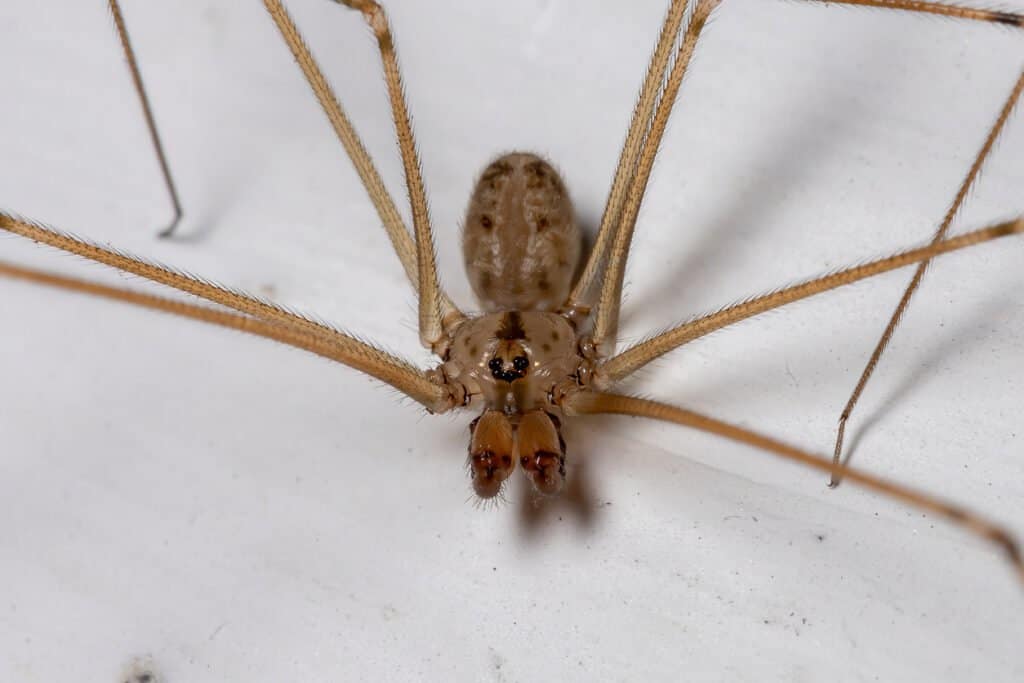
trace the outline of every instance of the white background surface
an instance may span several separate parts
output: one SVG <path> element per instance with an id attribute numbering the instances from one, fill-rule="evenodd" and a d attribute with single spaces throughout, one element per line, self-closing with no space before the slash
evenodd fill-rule
<path id="1" fill-rule="evenodd" d="M 537 514 L 516 489 L 498 510 L 474 507 L 463 465 L 470 414 L 433 418 L 351 370 L 265 341 L 117 304 L 2 280 L 0 287 L 0 680 L 115 681 L 122 666 L 147 653 L 167 681 L 388 680 L 1021 680 L 1024 593 L 995 549 L 950 526 L 850 485 L 829 492 L 823 476 L 682 428 L 619 418 L 574 420 L 566 430 L 577 493 Z M 319 315 L 427 365 L 416 340 L 414 299 L 369 202 L 272 23 L 257 2 L 131 2 L 124 6 L 187 211 L 179 241 L 154 239 L 169 213 L 140 113 L 103 3 L 4 2 L 0 11 L 0 202 L 7 209 Z M 1022 65 L 1024 36 L 1000 28 L 791 2 L 732 0 L 717 13 L 685 84 L 643 212 L 629 271 L 624 340 L 754 293 L 928 239 Z M 436 226 L 443 280 L 459 303 L 470 306 L 457 228 L 474 176 L 498 152 L 524 147 L 548 155 L 563 171 L 585 222 L 596 223 L 665 2 L 438 2 L 390 2 Z M 1020 409 L 1024 395 L 1024 241 L 1003 240 L 936 263 L 850 426 L 853 464 L 967 504 L 1024 535 L 1024 472 Z M 830 452 L 837 415 L 910 273 L 902 271 L 769 314 L 706 338 L 650 367 L 630 388 L 729 419 L 823 453 Z M 292 0 L 291 7 L 400 202 L 405 194 L 375 47 L 359 16 L 319 0 Z M 964 229 L 1024 211 L 1024 123 L 1018 113 L 956 225 Z M 1 237 L 0 258 L 139 287 L 140 282 L 12 237 Z"/>

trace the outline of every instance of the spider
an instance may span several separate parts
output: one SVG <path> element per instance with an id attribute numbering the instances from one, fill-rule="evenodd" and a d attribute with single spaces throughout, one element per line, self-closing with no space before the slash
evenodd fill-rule
<path id="1" fill-rule="evenodd" d="M 281 307 L 107 250 L 9 214 L 0 217 L 4 229 L 185 291 L 233 309 L 238 313 L 152 298 L 6 266 L 5 273 L 142 304 L 274 339 L 349 365 L 393 386 L 434 413 L 474 408 L 468 458 L 474 491 L 483 498 L 497 497 L 514 469 L 520 468 L 540 494 L 555 495 L 565 486 L 567 451 L 559 429 L 563 421 L 582 414 L 619 413 L 675 422 L 740 441 L 853 482 L 887 493 L 947 518 L 1001 545 L 1019 573 L 1024 570 L 1016 544 L 1001 528 L 966 510 L 860 472 L 732 424 L 657 402 L 615 392 L 614 386 L 672 349 L 735 322 L 824 291 L 903 266 L 924 263 L 944 253 L 1024 230 L 1021 219 L 989 225 L 956 238 L 941 236 L 932 244 L 759 297 L 671 329 L 625 350 L 615 345 L 626 260 L 645 190 L 670 113 L 703 30 L 719 1 L 672 2 L 640 96 L 593 250 L 584 256 L 579 247 L 579 230 L 566 184 L 546 159 L 524 152 L 497 158 L 484 168 L 466 216 L 465 258 L 473 287 L 485 313 L 476 317 L 459 310 L 438 285 L 426 199 L 392 42 L 382 9 L 374 3 L 352 0 L 340 3 L 361 11 L 378 38 L 412 205 L 413 240 L 350 127 L 339 115 L 334 99 L 280 2 L 267 1 L 268 8 L 357 166 L 418 297 L 419 341 L 439 358 L 439 365 L 425 372 L 378 348 Z M 915 3 L 911 9 L 1017 26 L 1023 22 L 1016 14 L 948 9 L 928 3 Z M 989 138 L 995 141 L 1021 89 L 1018 82 Z M 900 9 L 899 2 L 859 2 L 853 3 Z M 974 171 L 951 209 L 951 217 L 973 180 Z M 843 418 L 834 456 L 840 455 Z"/>

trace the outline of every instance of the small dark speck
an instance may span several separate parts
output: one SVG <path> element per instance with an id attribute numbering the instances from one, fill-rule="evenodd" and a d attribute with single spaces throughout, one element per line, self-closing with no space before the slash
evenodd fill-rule
<path id="1" fill-rule="evenodd" d="M 825 535 L 821 534 L 816 534 L 816 538 L 819 542 L 823 542 L 825 539 Z"/>
<path id="2" fill-rule="evenodd" d="M 157 683 L 155 676 L 151 672 L 146 671 L 142 672 L 132 673 L 129 678 L 124 679 L 123 683 Z"/>
<path id="3" fill-rule="evenodd" d="M 154 667 L 150 657 L 145 657 L 135 658 L 122 673 L 121 679 L 123 683 L 160 683 L 161 677 L 154 671 Z"/>

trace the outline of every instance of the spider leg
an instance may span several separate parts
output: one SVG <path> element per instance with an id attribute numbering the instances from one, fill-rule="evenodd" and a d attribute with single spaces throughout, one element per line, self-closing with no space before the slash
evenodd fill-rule
<path id="1" fill-rule="evenodd" d="M 1008 12 L 972 7 L 963 4 L 929 2 L 921 0 L 804 0 L 827 5 L 839 5 L 843 4 L 883 9 L 898 10 L 930 14 L 946 17 L 996 23 L 1020 28 L 1024 28 L 1024 15 Z"/>
<path id="2" fill-rule="evenodd" d="M 889 343 L 924 275 L 930 261 L 926 260 L 919 264 L 909 284 L 904 292 L 863 370 L 855 387 L 840 415 L 833 455 L 834 461 L 838 463 L 841 456 L 846 424 Z M 993 148 L 1024 89 L 1024 71 L 1022 71 L 1011 92 L 969 170 L 935 234 L 931 244 L 936 244 L 945 237 L 954 218 L 979 174 L 984 162 Z M 833 488 L 838 485 L 839 481 L 834 475 L 829 484 Z"/>
<path id="3" fill-rule="evenodd" d="M 182 217 L 183 212 L 176 186 L 173 180 L 143 81 L 118 0 L 109 0 L 108 4 L 123 51 L 132 76 L 133 85 L 140 100 L 152 144 L 158 159 L 165 185 L 172 203 L 174 215 L 169 225 L 159 233 L 159 237 L 171 237 Z"/>
<path id="4" fill-rule="evenodd" d="M 570 414 L 595 414 L 606 413 L 644 417 L 679 424 L 745 444 L 821 471 L 839 475 L 866 488 L 882 493 L 914 507 L 936 514 L 1000 547 L 1013 567 L 1020 580 L 1024 583 L 1024 563 L 1018 543 L 1005 528 L 957 505 L 939 499 L 925 493 L 864 472 L 837 464 L 824 457 L 818 456 L 756 432 L 679 407 L 651 400 L 615 394 L 582 391 L 571 396 L 566 400 L 565 407 Z"/>
<path id="5" fill-rule="evenodd" d="M 605 260 L 606 252 L 611 246 L 622 212 L 623 204 L 635 177 L 637 158 L 651 125 L 651 121 L 672 52 L 682 24 L 688 0 L 673 0 L 663 24 L 659 38 L 651 58 L 632 117 L 629 129 L 620 156 L 595 242 L 584 268 L 565 305 L 566 310 L 583 309 L 586 305 L 589 292 Z"/>
<path id="6" fill-rule="evenodd" d="M 606 389 L 656 358 L 682 345 L 722 328 L 753 316 L 814 295 L 905 266 L 929 260 L 944 253 L 980 244 L 998 238 L 1024 232 L 1024 216 L 1008 221 L 996 224 L 922 247 L 910 250 L 755 297 L 708 315 L 702 316 L 639 343 L 598 365 L 594 375 L 594 382 L 599 389 Z"/>
<path id="7" fill-rule="evenodd" d="M 638 214 L 660 144 L 675 100 L 701 33 L 714 9 L 719 5 L 721 0 L 697 0 L 657 107 L 644 142 L 637 166 L 614 237 L 595 313 L 593 340 L 601 355 L 612 355 L 617 332 L 625 267 Z"/>
<path id="8" fill-rule="evenodd" d="M 279 0 L 265 0 L 266 9 L 275 22 L 352 162 L 377 211 L 407 275 L 420 297 L 420 339 L 428 349 L 442 339 L 444 331 L 465 317 L 439 287 L 425 195 L 407 112 L 402 94 L 396 55 L 383 11 L 374 3 L 367 11 L 367 16 L 378 37 L 390 97 L 412 205 L 416 238 L 414 242 L 371 158 L 287 11 Z M 361 3 L 355 8 L 362 9 Z"/>
<path id="9" fill-rule="evenodd" d="M 719 3 L 715 0 L 696 0 L 691 18 L 674 64 L 643 142 L 643 146 L 621 215 L 614 229 L 614 237 L 595 314 L 593 339 L 600 352 L 607 355 L 614 351 L 614 338 L 617 332 L 622 284 L 629 249 L 636 220 L 654 159 L 675 97 L 700 33 L 709 15 Z M 921 0 L 838 0 L 838 4 L 848 4 L 928 13 L 955 18 L 992 22 L 1024 27 L 1024 16 L 1006 12 L 978 9 L 960 5 L 934 3 Z M 590 286 L 590 281 L 581 279 L 581 283 L 574 291 L 569 305 L 579 305 L 582 288 Z M 592 256 L 583 275 L 593 278 L 597 267 Z M 601 243 L 599 234 L 598 259 L 604 256 L 605 245 Z M 810 0 L 816 2 L 828 2 L 831 0 Z"/>
<path id="10" fill-rule="evenodd" d="M 11 276 L 121 300 L 248 332 L 307 350 L 344 364 L 381 380 L 421 403 L 433 412 L 445 412 L 458 403 L 457 391 L 404 361 L 358 339 L 264 301 L 116 252 L 97 246 L 63 233 L 0 212 L 0 229 L 5 230 L 179 290 L 248 315 L 228 314 L 218 310 L 160 298 L 0 263 L 0 274 Z"/>

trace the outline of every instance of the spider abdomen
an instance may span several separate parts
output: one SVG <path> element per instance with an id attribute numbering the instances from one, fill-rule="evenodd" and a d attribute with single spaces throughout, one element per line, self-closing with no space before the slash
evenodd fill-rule
<path id="1" fill-rule="evenodd" d="M 471 196 L 463 233 L 463 251 L 468 277 L 478 300 L 486 311 L 517 310 L 555 310 L 565 302 L 573 282 L 581 250 L 581 234 L 575 220 L 573 206 L 560 176 L 551 165 L 536 155 L 527 153 L 509 153 L 495 160 L 482 173 Z"/>

